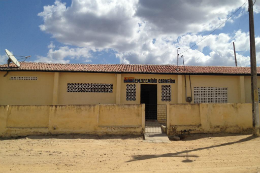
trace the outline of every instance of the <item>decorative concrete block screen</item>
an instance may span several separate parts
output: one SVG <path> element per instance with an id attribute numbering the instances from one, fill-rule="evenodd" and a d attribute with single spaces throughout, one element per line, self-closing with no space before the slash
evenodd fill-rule
<path id="1" fill-rule="evenodd" d="M 39 78 L 32 76 L 12 76 L 11 75 L 10 80 L 36 80 Z"/>
<path id="2" fill-rule="evenodd" d="M 113 84 L 108 84 L 92 83 L 68 83 L 67 86 L 67 92 L 97 92 L 108 93 L 112 93 L 113 91 Z"/>
<path id="3" fill-rule="evenodd" d="M 162 124 L 166 124 L 166 120 L 167 110 L 167 105 L 165 104 L 158 104 L 157 107 L 157 121 Z"/>
<path id="4" fill-rule="evenodd" d="M 127 84 L 126 87 L 126 100 L 129 101 L 135 101 L 136 99 L 136 84 Z"/>
<path id="5" fill-rule="evenodd" d="M 209 87 L 194 87 L 194 103 L 227 103 L 228 98 L 227 89 L 227 88 Z"/>
<path id="6" fill-rule="evenodd" d="M 161 100 L 164 101 L 171 101 L 171 85 L 162 85 L 161 88 L 162 92 L 161 90 Z"/>

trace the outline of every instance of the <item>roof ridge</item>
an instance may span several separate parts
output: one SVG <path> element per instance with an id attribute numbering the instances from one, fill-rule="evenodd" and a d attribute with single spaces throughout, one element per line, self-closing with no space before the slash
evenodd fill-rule
<path id="1" fill-rule="evenodd" d="M 76 63 L 55 63 L 39 62 L 21 62 L 21 64 L 38 64 L 55 65 L 92 65 L 99 66 L 97 65 L 108 66 L 106 65 L 111 66 L 119 65 L 126 66 L 166 66 L 183 67 L 181 68 L 188 67 L 193 67 L 206 68 L 210 67 L 215 68 L 250 68 L 248 67 L 242 67 L 226 66 L 199 66 L 195 65 L 197 66 L 189 65 L 185 66 L 181 65 L 178 66 L 174 64 L 92 64 Z M 2 64 L 5 65 L 7 64 Z"/>

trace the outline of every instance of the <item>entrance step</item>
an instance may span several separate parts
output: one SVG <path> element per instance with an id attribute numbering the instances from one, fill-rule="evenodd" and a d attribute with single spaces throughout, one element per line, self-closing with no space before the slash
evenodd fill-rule
<path id="1" fill-rule="evenodd" d="M 165 133 L 163 133 L 161 128 L 161 124 L 157 123 L 159 122 L 154 120 L 152 121 L 146 121 L 145 128 L 145 132 L 144 136 L 145 142 L 160 143 L 166 143 L 170 142 L 169 138 L 168 137 Z"/>
<path id="2" fill-rule="evenodd" d="M 145 123 L 145 133 L 162 133 L 161 126 L 158 122 L 159 121 L 153 120 L 147 120 Z"/>
<path id="3" fill-rule="evenodd" d="M 145 142 L 156 143 L 169 143 L 170 141 L 167 135 L 162 133 L 161 134 L 157 133 L 145 133 L 144 136 Z"/>

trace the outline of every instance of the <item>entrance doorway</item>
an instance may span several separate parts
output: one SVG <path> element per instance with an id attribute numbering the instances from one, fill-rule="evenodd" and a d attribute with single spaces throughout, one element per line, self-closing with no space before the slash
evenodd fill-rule
<path id="1" fill-rule="evenodd" d="M 157 120 L 157 85 L 155 84 L 141 84 L 141 103 L 144 103 L 145 105 L 145 119 L 148 120 Z"/>

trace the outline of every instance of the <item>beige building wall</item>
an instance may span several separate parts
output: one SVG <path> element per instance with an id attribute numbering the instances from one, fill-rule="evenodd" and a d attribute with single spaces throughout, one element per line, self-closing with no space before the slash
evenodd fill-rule
<path id="1" fill-rule="evenodd" d="M 137 104 L 138 105 L 119 105 L 121 106 L 113 105 L 100 105 L 99 108 L 99 117 L 98 122 L 99 126 L 104 127 L 111 127 L 109 126 L 120 127 L 124 126 L 127 127 L 134 127 L 142 124 L 142 114 L 141 105 Z"/>
<path id="2" fill-rule="evenodd" d="M 239 76 L 234 76 L 218 75 L 220 76 L 212 75 L 191 75 L 192 96 L 192 102 L 190 103 L 194 103 L 194 87 L 227 87 L 228 89 L 228 103 L 241 103 L 240 94 L 240 85 Z M 186 75 L 186 82 L 187 92 L 187 96 L 191 96 L 190 87 L 189 77 L 190 76 Z M 185 79 L 183 75 L 182 89 L 183 91 L 183 103 L 188 103 L 186 102 L 185 93 Z"/>
<path id="3" fill-rule="evenodd" d="M 96 104 L 98 105 L 76 105 L 66 106 L 62 105 L 58 106 L 14 106 L 0 106 L 0 137 L 33 135 L 40 134 L 71 134 L 75 133 L 82 134 L 139 134 L 137 135 L 143 134 L 145 126 L 144 120 L 145 114 L 144 109 L 144 105 L 120 105 L 116 104 L 102 105 Z"/>
<path id="4" fill-rule="evenodd" d="M 144 133 L 145 121 L 144 105 L 125 105 L 111 104 L 113 105 L 108 105 L 54 106 L 0 106 L 0 136 L 19 136 L 37 134 L 68 134 L 73 133 L 96 134 L 140 134 Z M 167 128 L 168 134 L 179 133 L 182 131 L 188 131 L 191 133 L 217 133 L 221 132 L 236 133 L 250 133 L 252 130 L 252 122 L 251 103 L 230 103 L 228 104 L 167 104 Z"/>
<path id="5" fill-rule="evenodd" d="M 9 116 L 7 116 L 9 108 L 9 105 L 5 105 L 7 106 L 0 106 L 0 136 L 2 136 L 6 133 L 7 125 L 7 117 Z"/>
<path id="6" fill-rule="evenodd" d="M 7 73 L 5 72 L 0 72 L 0 105 L 51 105 L 52 103 L 53 87 L 53 74 L 55 73 L 49 72 L 14 72 L 10 71 L 5 77 L 3 76 Z M 37 77 L 37 80 L 11 80 L 10 77 Z"/>
<path id="7" fill-rule="evenodd" d="M 49 130 L 52 134 L 71 133 L 93 133 L 98 130 L 97 129 L 99 107 L 98 105 L 94 105 L 78 106 L 74 105 L 76 106 L 60 106 L 50 107 L 49 122 Z"/>
<path id="8" fill-rule="evenodd" d="M 242 104 L 238 103 L 240 104 L 201 104 L 200 107 L 201 122 L 204 132 L 248 132 L 247 130 L 251 128 L 252 128 L 252 108 L 251 104 Z"/>
<path id="9" fill-rule="evenodd" d="M 47 128 L 49 123 L 49 107 L 47 106 L 30 106 L 28 110 L 28 106 L 11 106 L 8 108 L 7 127 L 8 128 Z"/>
<path id="10" fill-rule="evenodd" d="M 167 117 L 169 121 L 167 121 L 167 126 L 168 134 L 181 133 L 181 131 L 184 131 L 192 133 L 217 133 L 221 132 L 230 133 L 248 133 L 252 132 L 252 113 L 251 108 L 252 108 L 250 103 L 244 103 L 212 104 L 208 104 L 205 103 L 201 104 L 197 104 L 183 105 L 177 104 L 168 106 L 168 110 L 169 114 Z"/>
<path id="11" fill-rule="evenodd" d="M 246 76 L 244 77 L 245 85 L 245 99 L 246 103 L 250 103 L 252 102 L 251 97 L 251 76 Z M 259 89 L 260 87 L 260 78 L 258 75 L 257 80 L 257 85 Z"/>
<path id="12" fill-rule="evenodd" d="M 246 103 L 250 103 L 251 101 L 251 77 L 250 76 L 246 76 L 244 77 L 245 85 L 245 99 Z"/>
<path id="13" fill-rule="evenodd" d="M 188 97 L 192 96 L 193 100 L 191 103 L 194 103 L 194 87 L 228 87 L 228 103 L 251 103 L 251 80 L 250 76 L 233 76 L 221 75 L 217 76 L 213 75 L 191 75 L 192 94 L 190 88 L 190 81 L 188 75 L 170 75 L 148 74 L 134 74 L 92 73 L 70 72 L 26 72 L 12 71 L 8 73 L 6 77 L 3 76 L 7 73 L 2 71 L 0 74 L 0 105 L 67 105 L 90 104 L 140 104 L 140 93 L 141 83 L 136 83 L 136 101 L 126 101 L 126 85 L 129 83 L 124 83 L 124 77 L 133 77 L 137 79 L 149 79 L 153 78 L 157 79 L 157 105 L 166 104 L 187 103 L 185 94 Z M 113 93 L 82 92 L 67 92 L 67 83 L 96 83 L 113 84 Z M 161 101 L 161 85 L 171 85 L 171 101 Z M 10 77 L 16 77 L 14 76 L 31 77 L 37 77 L 37 80 L 10 80 Z M 158 79 L 171 79 L 175 80 L 175 83 L 158 83 Z M 260 89 L 260 77 L 258 77 L 258 86 Z M 186 78 L 186 89 L 185 86 L 185 76 Z"/>
<path id="14" fill-rule="evenodd" d="M 116 74 L 100 73 L 80 73 L 64 72 L 60 72 L 59 77 L 59 81 L 58 100 L 58 104 L 63 105 L 87 104 L 115 104 L 116 102 L 116 93 L 117 87 L 116 78 L 117 80 Z M 108 93 L 86 92 L 67 92 L 67 83 L 96 83 L 109 84 L 113 84 L 113 91 L 112 93 Z"/>
<path id="15" fill-rule="evenodd" d="M 169 113 L 170 115 L 169 122 L 172 126 L 173 124 L 176 125 L 200 125 L 201 122 L 200 117 L 200 109 L 199 104 L 182 104 L 178 106 L 173 105 L 169 105 Z"/>

